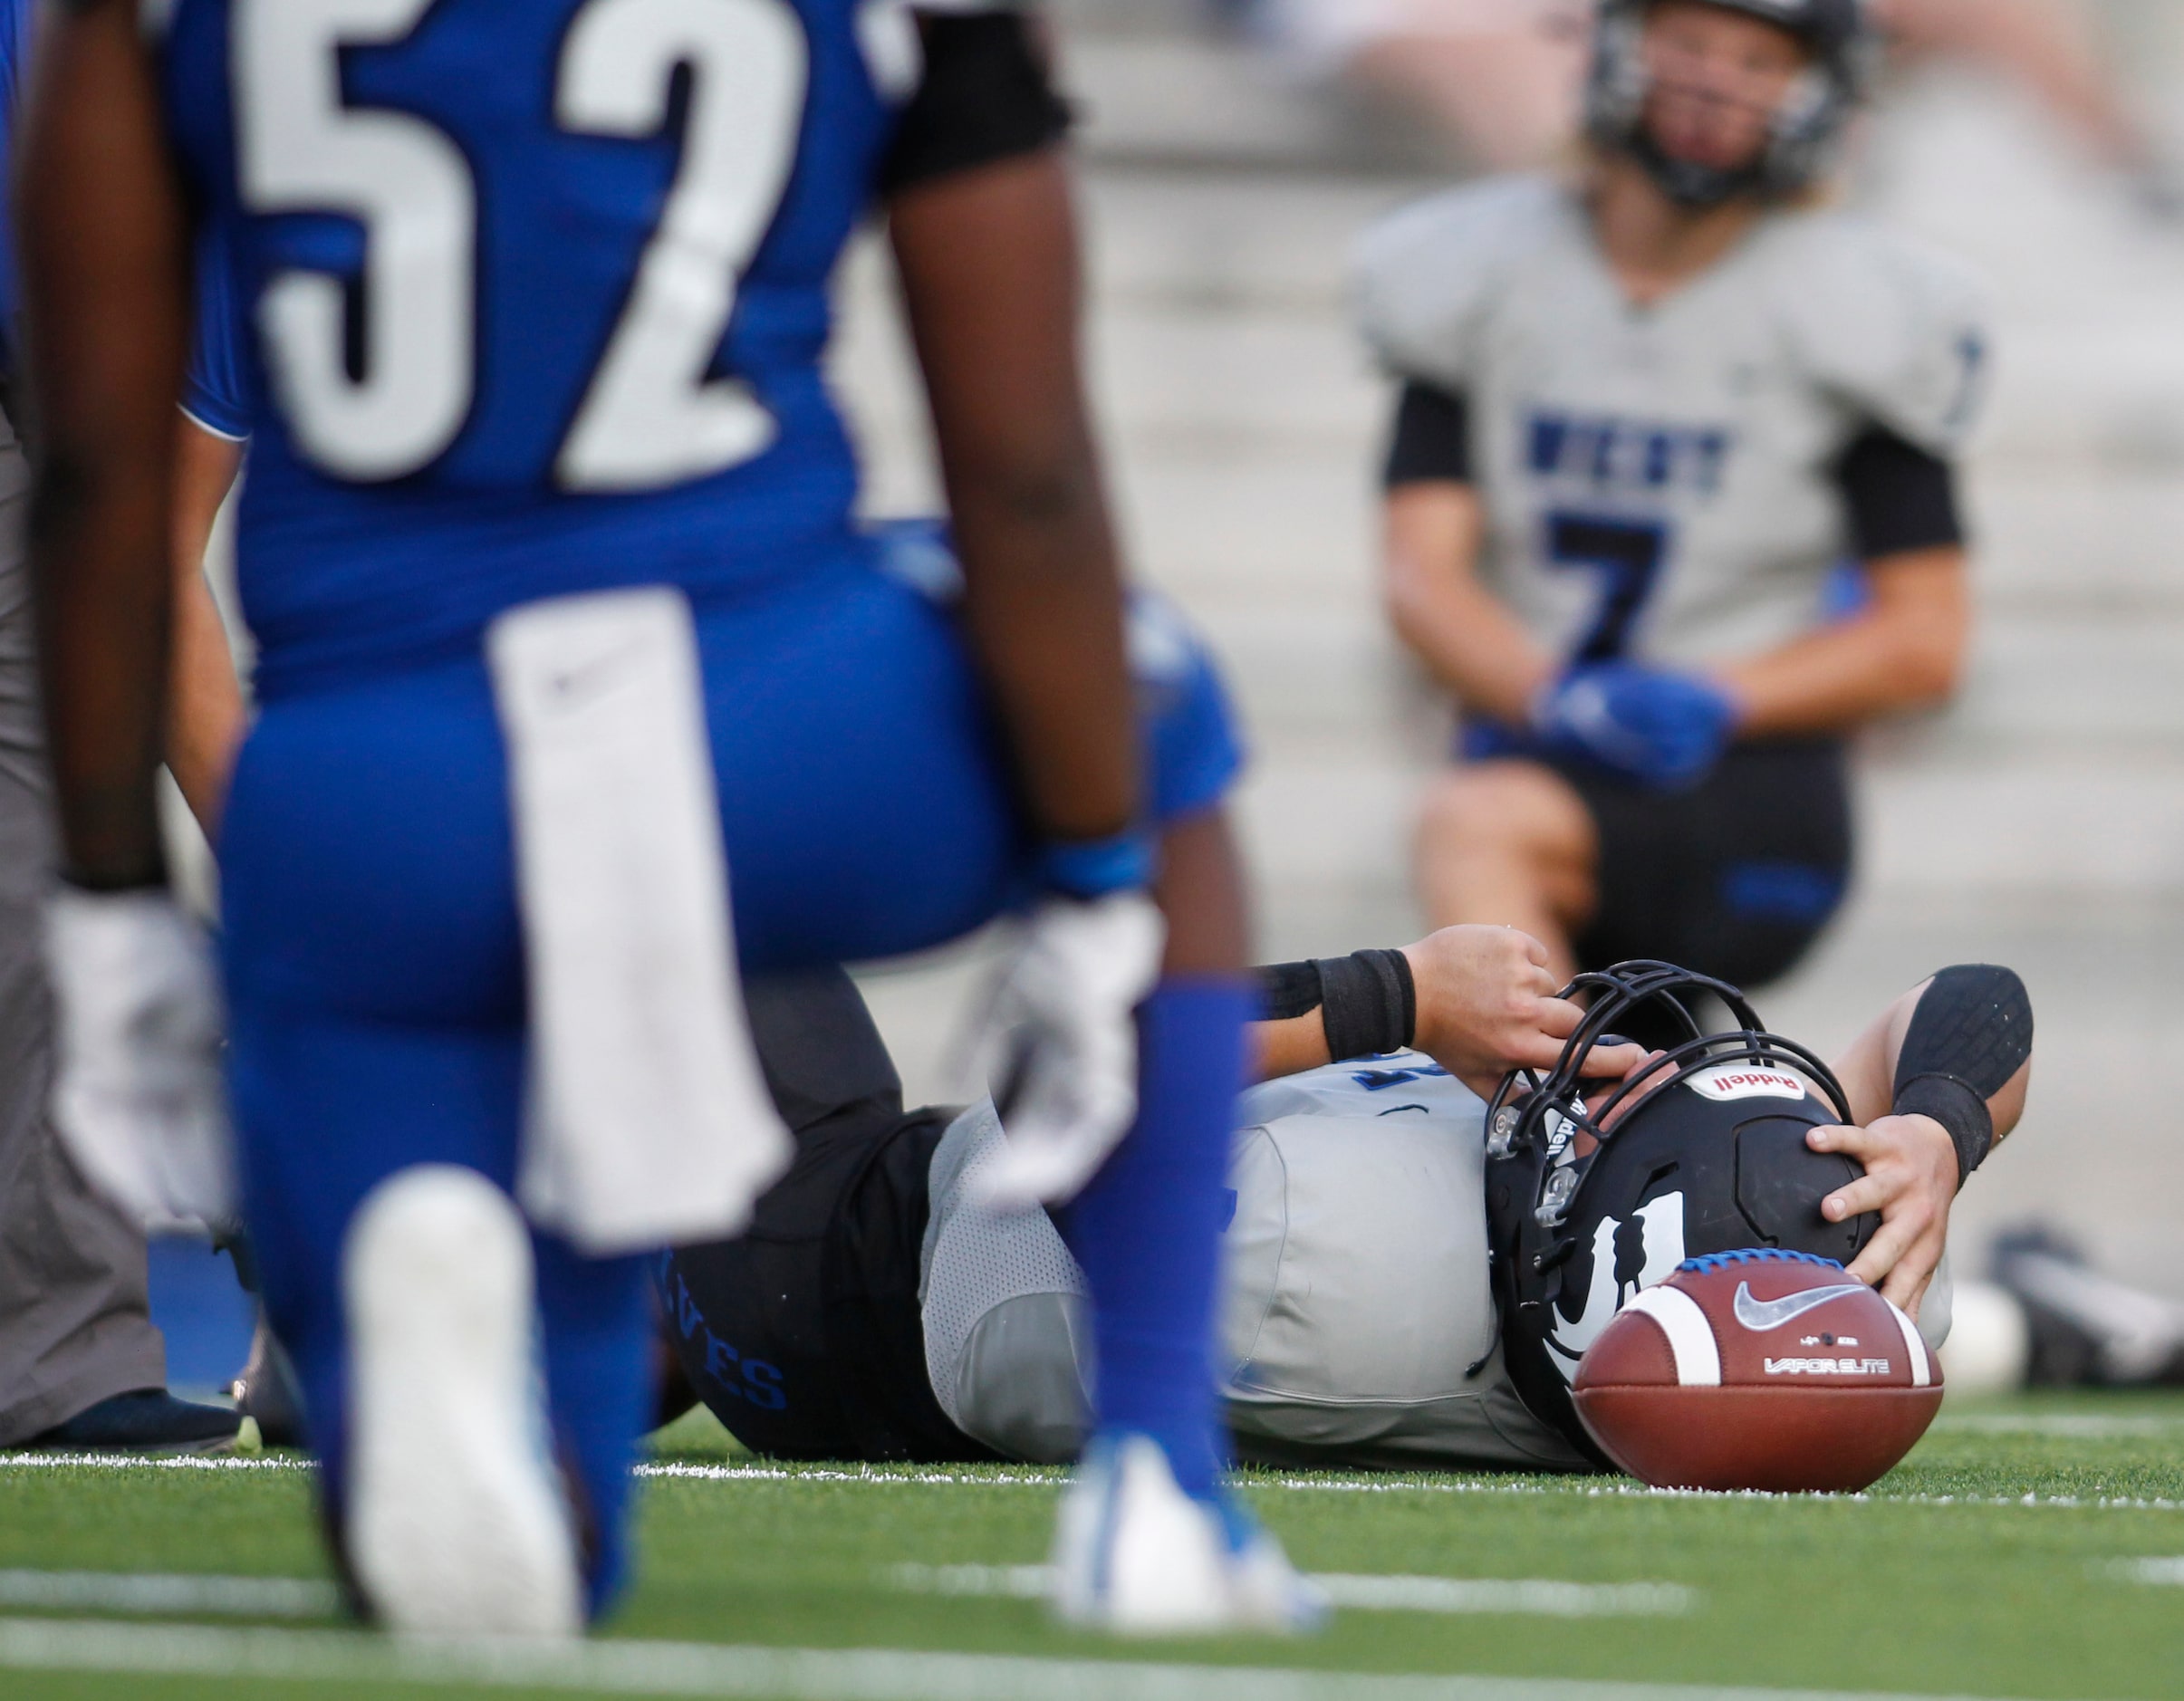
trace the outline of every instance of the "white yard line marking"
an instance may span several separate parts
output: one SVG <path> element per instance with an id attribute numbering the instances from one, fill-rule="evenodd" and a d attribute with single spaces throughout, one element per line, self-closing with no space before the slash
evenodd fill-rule
<path id="1" fill-rule="evenodd" d="M 2026 1435 L 2080 1439 L 2170 1437 L 2184 1430 L 2184 1418 L 2086 1414 L 1971 1414 L 1954 1416 L 1944 1413 L 1929 1426 L 1932 1431 L 1997 1435 Z"/>
<path id="2" fill-rule="evenodd" d="M 1653 1488 L 1630 1480 L 1576 1478 L 1560 1484 L 1458 1478 L 1246 1476 L 1236 1478 L 1237 1488 L 1262 1493 L 1412 1494 L 1526 1497 L 1618 1498 L 1941 1507 L 2014 1507 L 2102 1511 L 2184 1512 L 2184 1498 L 2058 1495 L 2035 1493 L 1996 1495 L 1871 1493 L 1812 1494 Z M 752 1465 L 705 1465 L 669 1462 L 638 1465 L 634 1473 L 639 1478 L 733 1483 L 759 1482 L 845 1484 L 883 1487 L 943 1486 L 1058 1489 L 1066 1484 L 1067 1472 L 1044 1467 L 966 1471 Z M 0 1470 L 75 1467 L 221 1471 L 307 1471 L 316 1468 L 307 1457 L 164 1457 L 21 1453 L 0 1455 Z"/>
<path id="3" fill-rule="evenodd" d="M 2115 1562 L 2105 1567 L 2097 1568 L 2111 1575 L 2143 1584 L 2184 1587 L 2184 1559 L 2169 1556 Z"/>
<path id="4" fill-rule="evenodd" d="M 103 1621 L 0 1619 L 0 1668 L 303 1682 L 380 1682 L 642 1695 L 771 1698 L 775 1701 L 1911 1701 L 1900 1696 L 1464 1675 L 1424 1676 L 936 1653 L 894 1648 L 826 1649 L 606 1640 L 568 1644 L 400 1642 L 354 1632 L 140 1626 Z"/>
<path id="5" fill-rule="evenodd" d="M 705 1481 L 788 1481 L 898 1485 L 943 1485 L 1060 1488 L 1068 1481 L 1066 1470 L 1046 1467 L 958 1473 L 943 1470 L 909 1470 L 899 1467 L 700 1465 L 673 1462 L 640 1464 L 634 1468 L 639 1477 Z"/>
<path id="6" fill-rule="evenodd" d="M 1052 1590 L 1054 1569 L 1041 1564 L 1007 1566 L 971 1564 L 931 1565 L 907 1563 L 888 1567 L 881 1575 L 890 1586 L 906 1591 L 957 1597 L 1004 1597 L 1022 1599 L 1044 1599 Z"/>
<path id="7" fill-rule="evenodd" d="M 146 1574 L 0 1569 L 0 1607 L 52 1610 L 107 1610 L 136 1614 L 270 1618 L 322 1618 L 341 1611 L 341 1591 L 331 1582 L 301 1579 L 175 1574 Z"/>
<path id="8" fill-rule="evenodd" d="M 0 1469 L 159 1469 L 180 1471 L 266 1471 L 278 1472 L 313 1469 L 313 1462 L 301 1456 L 261 1456 L 203 1455 L 154 1456 L 103 1453 L 24 1452 L 0 1453 Z"/>
<path id="9" fill-rule="evenodd" d="M 2036 1507 L 2078 1510 L 2184 1512 L 2184 1500 L 2168 1498 L 2025 1494 L 1990 1495 L 1857 1494 L 1793 1494 L 1756 1491 L 1720 1492 L 1652 1487 L 1631 1481 L 1573 1478 L 1560 1484 L 1449 1478 L 1382 1477 L 1283 1477 L 1246 1475 L 1235 1478 L 1235 1485 L 1244 1491 L 1382 1494 L 1411 1494 L 1524 1497 L 1671 1499 L 1823 1504 L 1844 1503 L 1891 1506 Z M 953 1473 L 818 1467 L 671 1464 L 638 1466 L 639 1476 L 719 1482 L 802 1481 L 857 1484 L 872 1486 L 947 1485 L 977 1487 L 1061 1488 L 1067 1474 L 1034 1466 L 1021 1472 Z"/>
<path id="10" fill-rule="evenodd" d="M 1449 1579 L 1431 1576 L 1314 1574 L 1338 1608 L 1448 1614 L 1499 1614 L 1563 1618 L 1680 1616 L 1690 1611 L 1698 1601 L 1698 1592 L 1682 1585 L 1662 1582 L 1592 1584 L 1549 1580 Z"/>
<path id="11" fill-rule="evenodd" d="M 1428 1576 L 1316 1573 L 1313 1578 L 1337 1607 L 1361 1610 L 1585 1618 L 1616 1616 L 1675 1616 L 1689 1612 L 1699 1599 L 1695 1590 L 1674 1583 L 1590 1584 L 1548 1580 L 1455 1579 Z M 882 1575 L 894 1587 L 913 1592 L 954 1596 L 1044 1599 L 1052 1592 L 1053 1572 L 1045 1566 L 928 1565 L 905 1564 L 889 1568 Z"/>

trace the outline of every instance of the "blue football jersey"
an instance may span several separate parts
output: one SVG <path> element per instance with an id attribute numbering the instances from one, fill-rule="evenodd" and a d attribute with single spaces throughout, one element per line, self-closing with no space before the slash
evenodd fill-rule
<path id="1" fill-rule="evenodd" d="M 213 241 L 204 243 L 198 264 L 197 334 L 187 380 L 186 405 L 199 422 L 223 436 L 241 437 L 247 429 L 224 259 Z M 14 132 L 21 107 L 35 12 L 34 0 L 0 0 L 0 182 L 13 180 Z M 22 302 L 12 219 L 0 216 L 0 372 L 13 372 L 19 360 L 16 330 Z"/>
<path id="2" fill-rule="evenodd" d="M 162 46 L 164 84 L 175 140 L 232 271 L 253 454 L 239 534 L 239 579 L 266 695 L 472 648 L 491 615 L 523 601 L 630 583 L 675 583 L 697 592 L 780 581 L 855 549 L 853 454 L 822 380 L 832 269 L 873 194 L 917 43 L 907 6 L 890 0 L 178 0 Z"/>
<path id="3" fill-rule="evenodd" d="M 246 439 L 251 429 L 251 406 L 241 364 L 240 336 L 231 266 L 219 230 L 210 229 L 201 235 L 195 273 L 195 335 L 182 397 L 183 410 L 200 428 L 237 442 Z"/>

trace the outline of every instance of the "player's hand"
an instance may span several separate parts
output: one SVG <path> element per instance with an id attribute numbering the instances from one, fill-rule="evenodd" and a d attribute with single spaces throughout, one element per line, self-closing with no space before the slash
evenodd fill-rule
<path id="1" fill-rule="evenodd" d="M 1026 921 L 1021 949 L 999 984 L 974 1053 L 991 1088 L 1006 1139 L 1005 1156 L 986 1173 L 986 1193 L 995 1203 L 1015 1206 L 1066 1201 L 1090 1180 L 1132 1125 L 1137 1110 L 1138 1046 L 1135 1011 L 1157 981 L 1165 939 L 1165 921 L 1149 897 L 1133 889 L 1091 900 L 1054 896 L 1042 901 Z"/>
<path id="2" fill-rule="evenodd" d="M 1879 1211 L 1882 1225 L 1850 1267 L 1852 1276 L 1876 1287 L 1914 1319 L 1946 1247 L 1948 1216 L 1958 1186 L 1958 1159 L 1947 1130 L 1930 1117 L 1884 1115 L 1867 1127 L 1816 1128 L 1806 1139 L 1815 1151 L 1838 1152 L 1862 1164 L 1867 1174 L 1823 1199 L 1822 1212 L 1829 1222 L 1842 1222 L 1867 1212 Z"/>
<path id="3" fill-rule="evenodd" d="M 1584 1014 L 1579 1005 L 1554 996 L 1559 985 L 1548 968 L 1549 954 L 1539 941 L 1514 927 L 1468 925 L 1446 927 L 1405 948 L 1414 981 L 1416 1010 L 1414 1045 L 1481 1096 L 1490 1100 L 1504 1076 L 1515 1068 L 1551 1069 Z M 1596 1048 L 1585 1073 L 1620 1079 L 1644 1056 L 1640 1046 Z"/>
<path id="4" fill-rule="evenodd" d="M 1648 786 L 1665 791 L 1685 790 L 1701 781 L 1718 761 L 1734 732 L 1736 711 L 1729 697 L 1716 686 L 1698 678 L 1620 661 L 1574 667 L 1543 690 L 1533 709 L 1534 728 L 1552 748 L 1587 758 Z"/>
<path id="5" fill-rule="evenodd" d="M 220 1073 L 221 1006 L 215 973 L 202 934 L 164 890 L 100 894 L 63 887 L 48 900 L 45 950 L 56 1003 L 58 1057 L 53 1113 L 63 1141 L 85 1179 L 150 1233 L 232 1226 L 238 1219 L 232 1147 Z"/>

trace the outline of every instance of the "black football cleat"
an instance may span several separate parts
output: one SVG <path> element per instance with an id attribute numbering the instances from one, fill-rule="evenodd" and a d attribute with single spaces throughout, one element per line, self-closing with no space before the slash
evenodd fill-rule
<path id="1" fill-rule="evenodd" d="M 31 1438 L 26 1446 L 49 1451 L 162 1454 L 213 1453 L 235 1446 L 242 1418 L 234 1410 L 180 1400 L 160 1388 L 121 1393 L 101 1401 L 71 1418 Z"/>

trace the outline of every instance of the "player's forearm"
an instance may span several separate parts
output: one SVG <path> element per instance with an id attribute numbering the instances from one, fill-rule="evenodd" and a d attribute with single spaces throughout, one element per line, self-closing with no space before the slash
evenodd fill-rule
<path id="1" fill-rule="evenodd" d="M 19 223 L 31 380 L 41 401 L 41 456 L 32 505 L 30 555 L 40 605 L 43 671 L 66 872 L 87 886 L 117 888 L 159 880 L 163 871 L 153 781 L 163 751 L 163 704 L 168 657 L 173 420 L 187 334 L 188 245 L 181 200 L 158 119 L 154 82 L 133 5 L 97 0 L 57 16 L 47 34 L 21 142 Z"/>
<path id="2" fill-rule="evenodd" d="M 1470 711 L 1521 724 L 1535 694 L 1555 673 L 1553 660 L 1506 607 L 1478 583 L 1473 572 L 1484 524 L 1476 494 L 1455 485 L 1400 485 L 1387 499 L 1383 541 L 1388 611 L 1399 634 L 1425 667 Z"/>
<path id="3" fill-rule="evenodd" d="M 901 196 L 891 208 L 892 234 L 909 324 L 924 373 L 966 586 L 965 623 L 1011 740 L 1027 805 L 1039 830 L 1061 840 L 1095 839 L 1121 831 L 1136 812 L 1137 783 L 1133 712 L 1124 653 L 1121 581 L 1078 366 L 1078 249 L 1067 182 L 1060 158 L 1052 152 L 948 177 Z"/>
<path id="4" fill-rule="evenodd" d="M 1876 565 L 1873 605 L 1857 616 L 1751 658 L 1711 670 L 1737 704 L 1738 735 L 1746 737 L 1844 732 L 1883 716 L 1929 706 L 1947 699 L 1958 687 L 1968 643 L 1970 613 L 1961 553 L 1951 547 Z"/>
<path id="5" fill-rule="evenodd" d="M 1249 1025 L 1251 1078 L 1256 1083 L 1321 1067 L 1333 1061 L 1322 1014 L 1314 1011 L 1304 1015 L 1259 1021 Z"/>
<path id="6" fill-rule="evenodd" d="M 168 766 L 207 837 L 216 837 L 232 765 L 245 729 L 245 710 L 232 652 L 203 567 L 214 523 L 240 468 L 242 446 L 204 430 L 184 418 L 178 426 L 173 524 L 174 624 L 166 754 Z"/>
<path id="7" fill-rule="evenodd" d="M 178 572 L 175 594 L 172 664 L 166 748 L 166 763 L 207 837 L 216 840 L 225 798 L 246 722 L 244 702 L 224 626 L 202 572 Z"/>

